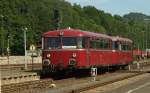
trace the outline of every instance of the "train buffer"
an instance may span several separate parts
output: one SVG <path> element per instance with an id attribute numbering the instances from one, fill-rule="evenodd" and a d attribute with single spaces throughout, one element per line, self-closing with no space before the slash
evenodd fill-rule
<path id="1" fill-rule="evenodd" d="M 18 83 L 30 81 L 39 80 L 40 78 L 37 73 L 30 72 L 18 71 L 1 71 L 1 76 L 0 77 L 1 81 L 1 85 L 11 84 L 14 83 Z"/>

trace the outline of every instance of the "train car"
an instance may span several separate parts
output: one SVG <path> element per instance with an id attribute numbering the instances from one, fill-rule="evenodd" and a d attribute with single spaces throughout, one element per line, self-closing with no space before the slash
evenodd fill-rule
<path id="1" fill-rule="evenodd" d="M 134 49 L 136 50 L 133 50 L 133 54 L 134 60 L 138 61 L 142 59 L 142 51 L 138 49 Z"/>
<path id="2" fill-rule="evenodd" d="M 118 37 L 113 37 L 113 38 L 112 42 L 113 40 L 112 46 L 113 46 L 112 50 L 113 48 L 112 57 L 113 55 L 112 59 L 113 57 L 112 61 L 116 62 L 117 65 L 120 64 L 120 67 L 125 68 L 125 66 L 126 66 L 132 62 L 133 60 L 133 55 L 132 44 L 133 44 L 132 40 L 128 39 L 129 38 L 124 38 L 120 37 L 116 36 Z"/>
<path id="3" fill-rule="evenodd" d="M 150 58 L 150 49 L 146 49 L 146 50 L 141 51 L 143 50 L 133 50 L 133 52 L 134 60 L 138 61 L 143 59 L 147 59 Z"/>
<path id="4" fill-rule="evenodd" d="M 42 58 L 43 62 L 42 60 L 43 71 L 62 71 L 72 69 L 88 69 L 92 67 L 98 67 L 119 66 L 125 66 L 132 62 L 132 51 L 131 49 L 132 45 L 132 41 L 126 38 L 117 37 L 113 37 L 103 34 L 84 31 L 77 29 L 65 28 L 67 29 L 61 29 L 44 33 L 42 37 L 42 48 L 43 46 Z"/>
<path id="5" fill-rule="evenodd" d="M 150 58 L 150 49 L 146 49 L 147 58 Z"/>

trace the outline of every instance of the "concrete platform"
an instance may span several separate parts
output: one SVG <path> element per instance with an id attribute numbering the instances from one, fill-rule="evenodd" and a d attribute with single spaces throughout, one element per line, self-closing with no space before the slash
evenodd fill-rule
<path id="1" fill-rule="evenodd" d="M 106 92 L 101 92 L 104 93 L 150 93 L 150 76 L 148 73 L 147 76 L 146 76 L 139 80 L 135 82 L 129 83 L 126 84 L 117 88 L 112 89 Z M 102 93 L 100 92 L 91 92 L 94 93 Z M 91 93 L 90 91 L 89 93 Z"/>
<path id="2" fill-rule="evenodd" d="M 134 62 L 133 64 L 128 66 L 128 69 L 131 71 L 144 71 L 142 72 L 150 71 L 150 60 L 145 60 L 138 62 Z"/>
<path id="3" fill-rule="evenodd" d="M 5 71 L 1 71 L 0 73 L 1 73 L 0 77 L 1 83 L 1 85 L 12 84 L 13 83 L 17 83 L 29 81 L 38 80 L 40 79 L 40 75 L 39 77 L 38 74 L 34 72 L 29 72 L 18 70 L 7 70 Z"/>

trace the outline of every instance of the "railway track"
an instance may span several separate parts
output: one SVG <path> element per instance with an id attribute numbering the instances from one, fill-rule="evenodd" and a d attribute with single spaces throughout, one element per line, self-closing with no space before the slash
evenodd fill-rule
<path id="1" fill-rule="evenodd" d="M 102 86 L 116 82 L 123 80 L 140 75 L 141 75 L 147 72 L 145 72 L 139 71 L 141 72 L 135 71 L 130 73 L 129 71 L 116 71 L 118 72 L 103 74 L 104 75 L 99 75 L 96 80 L 98 80 L 93 82 L 91 77 L 77 78 L 71 78 L 59 80 L 47 79 L 38 80 L 34 81 L 31 81 L 20 83 L 5 85 L 4 85 L 0 88 L 2 88 L 2 93 L 37 93 L 37 89 L 38 91 L 38 93 L 78 93 L 92 89 L 98 87 Z M 121 75 L 117 77 L 119 78 L 115 78 L 111 80 L 104 80 L 104 82 L 100 82 L 107 77 L 114 76 L 120 75 L 119 74 Z M 56 88 L 53 88 L 52 84 L 55 84 L 56 86 Z M 27 91 L 28 92 L 23 92 L 23 91 Z M 46 90 L 48 91 L 45 91 Z"/>
<path id="2" fill-rule="evenodd" d="M 110 84 L 120 81 L 131 78 L 137 76 L 144 74 L 144 72 L 140 72 L 142 73 L 138 73 L 131 75 L 127 76 L 116 79 L 105 82 L 101 83 L 97 83 L 87 86 L 77 89 L 74 89 L 66 93 L 78 93 L 86 91 L 99 87 Z"/>
<path id="3" fill-rule="evenodd" d="M 2 85 L 1 88 L 1 92 L 4 93 L 20 93 L 25 90 L 34 89 L 38 89 L 49 88 L 53 87 L 50 85 L 54 82 L 53 81 L 52 79 L 45 79 L 43 80 L 30 81 L 26 82 L 13 84 L 6 85 Z"/>
<path id="4" fill-rule="evenodd" d="M 92 78 L 91 77 L 77 78 L 71 78 L 59 80 L 46 79 L 33 81 L 26 82 L 14 84 L 7 85 L 3 85 L 2 88 L 2 93 L 22 93 L 22 91 L 27 90 L 34 90 L 31 92 L 28 91 L 24 93 L 37 93 L 36 89 L 37 90 L 42 91 L 42 93 L 54 93 L 52 92 L 59 93 L 78 93 L 92 89 L 98 87 L 102 86 L 116 82 L 120 81 L 137 76 L 147 73 L 147 71 L 143 71 L 139 70 L 140 71 L 136 70 L 138 71 L 119 71 L 112 73 L 111 73 L 100 75 L 97 77 L 97 81 L 93 82 L 91 82 Z M 109 77 L 117 75 L 120 74 L 120 76 L 121 77 L 110 80 L 107 80 L 103 82 L 100 82 L 107 77 Z M 55 85 L 56 83 L 56 88 L 52 88 L 52 85 L 50 85 L 54 83 Z M 146 64 L 146 67 L 148 68 L 149 64 Z M 39 93 L 41 93 L 40 91 Z M 73 87 L 70 87 L 71 86 Z"/>
<path id="5" fill-rule="evenodd" d="M 73 79 L 70 81 L 61 81 L 60 79 L 59 83 L 57 80 L 55 83 L 57 87 L 58 88 L 48 90 L 42 93 L 78 93 L 93 89 L 94 88 L 100 87 L 106 85 L 111 84 L 116 82 L 125 80 L 131 78 L 138 76 L 143 75 L 147 73 L 149 73 L 149 71 L 117 71 L 117 72 L 101 75 L 98 76 L 96 80 L 97 81 L 92 81 L 92 79 L 93 78 L 89 77 L 78 79 Z M 111 78 L 108 78 L 109 77 Z"/>

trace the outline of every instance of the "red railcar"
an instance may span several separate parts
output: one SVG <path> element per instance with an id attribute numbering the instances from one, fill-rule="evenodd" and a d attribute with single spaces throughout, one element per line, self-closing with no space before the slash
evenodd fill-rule
<path id="1" fill-rule="evenodd" d="M 53 70 L 58 71 L 67 69 L 72 68 L 79 69 L 83 69 L 92 67 L 119 66 L 124 66 L 129 64 L 133 60 L 132 57 L 132 51 L 131 49 L 132 45 L 132 41 L 128 39 L 119 37 L 112 37 L 104 34 L 100 34 L 91 32 L 84 31 L 76 29 L 67 28 L 65 29 L 61 29 L 53 31 L 50 31 L 43 34 L 43 40 L 42 38 L 43 44 L 42 43 L 43 49 L 42 57 L 43 63 L 43 70 Z"/>

